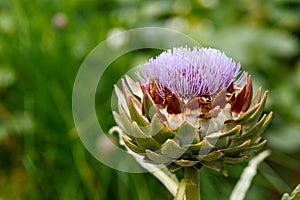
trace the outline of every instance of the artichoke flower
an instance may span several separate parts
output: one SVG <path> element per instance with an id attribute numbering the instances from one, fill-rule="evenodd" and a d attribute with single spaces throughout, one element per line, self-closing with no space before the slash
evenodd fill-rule
<path id="1" fill-rule="evenodd" d="M 253 97 L 251 76 L 240 70 L 240 63 L 236 63 L 219 50 L 208 48 L 193 48 L 181 47 L 165 51 L 154 59 L 152 58 L 137 71 L 138 81 L 136 82 L 128 76 L 122 79 L 122 90 L 115 85 L 115 90 L 118 100 L 118 111 L 113 113 L 116 123 L 125 133 L 122 137 L 127 147 L 134 152 L 143 156 L 145 162 L 156 164 L 164 164 L 173 172 L 182 168 L 194 167 L 200 169 L 202 165 L 221 172 L 226 176 L 225 165 L 232 165 L 243 161 L 263 147 L 266 142 L 261 136 L 271 120 L 272 112 L 263 115 L 263 109 L 266 103 L 267 91 L 263 93 L 260 86 Z"/>

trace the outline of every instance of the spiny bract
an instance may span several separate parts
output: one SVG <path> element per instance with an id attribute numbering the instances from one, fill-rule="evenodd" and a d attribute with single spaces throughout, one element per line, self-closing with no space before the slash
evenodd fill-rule
<path id="1" fill-rule="evenodd" d="M 118 112 L 113 112 L 116 123 L 124 132 L 123 139 L 128 148 L 137 153 L 144 156 L 144 161 L 156 164 L 165 164 L 173 171 L 186 167 L 194 166 L 199 168 L 203 165 L 221 172 L 225 175 L 224 165 L 230 165 L 244 161 L 252 154 L 260 150 L 267 141 L 260 136 L 271 121 L 272 112 L 263 115 L 263 110 L 267 96 L 267 92 L 262 93 L 262 87 L 258 88 L 256 94 L 252 98 L 252 80 L 248 74 L 240 71 L 240 64 L 235 62 L 219 50 L 207 48 L 198 48 L 190 49 L 181 47 L 166 51 L 161 54 L 155 59 L 151 59 L 144 65 L 140 69 L 138 82 L 133 81 L 128 75 L 122 81 L 122 91 L 115 85 L 115 90 L 118 100 Z"/>

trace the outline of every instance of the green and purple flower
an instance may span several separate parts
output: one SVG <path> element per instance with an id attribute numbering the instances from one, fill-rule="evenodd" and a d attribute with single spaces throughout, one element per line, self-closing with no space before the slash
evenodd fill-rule
<path id="1" fill-rule="evenodd" d="M 147 63 L 143 65 L 137 73 L 139 81 L 135 82 L 128 76 L 122 82 L 123 92 L 116 85 L 115 90 L 119 100 L 118 111 L 113 113 L 116 123 L 124 132 L 123 139 L 129 149 L 143 156 L 145 161 L 155 164 L 165 164 L 173 171 L 183 168 L 199 169 L 204 166 L 220 171 L 226 176 L 224 166 L 241 162 L 262 148 L 266 142 L 261 136 L 272 118 L 272 112 L 268 114 L 263 114 L 263 110 L 267 96 L 267 91 L 262 95 L 262 87 L 258 88 L 256 94 L 252 98 L 252 80 L 248 74 L 240 70 L 240 64 L 235 62 L 219 50 L 208 48 L 195 48 L 191 49 L 183 47 L 165 51 L 154 59 L 150 59 Z"/>

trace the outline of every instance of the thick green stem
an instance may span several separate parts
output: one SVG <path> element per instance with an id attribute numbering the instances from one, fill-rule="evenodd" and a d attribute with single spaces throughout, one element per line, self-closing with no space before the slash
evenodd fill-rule
<path id="1" fill-rule="evenodd" d="M 187 167 L 185 168 L 184 169 L 184 178 L 186 181 L 187 182 L 185 192 L 186 196 L 186 200 L 200 200 L 200 183 L 199 174 L 199 170 L 193 167 Z"/>

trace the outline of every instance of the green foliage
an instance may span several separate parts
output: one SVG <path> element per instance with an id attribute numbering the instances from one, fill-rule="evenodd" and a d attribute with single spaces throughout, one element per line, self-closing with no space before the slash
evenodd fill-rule
<path id="1" fill-rule="evenodd" d="M 284 200 L 299 200 L 300 198 L 300 185 L 299 185 L 292 191 L 291 195 L 290 195 L 286 193 L 285 193 L 281 199 Z"/>
<path id="2" fill-rule="evenodd" d="M 300 103 L 300 62 L 299 48 L 300 28 L 299 1 L 295 0 L 240 0 L 213 1 L 199 0 L 163 0 L 149 1 L 127 0 L 88 0 L 68 0 L 64 1 L 52 0 L 0 0 L 0 199 L 172 199 L 172 195 L 151 174 L 129 174 L 115 171 L 101 164 L 88 153 L 80 141 L 74 128 L 71 99 L 73 83 L 80 65 L 84 58 L 97 44 L 117 31 L 146 26 L 155 26 L 171 28 L 181 31 L 192 37 L 205 46 L 217 47 L 242 64 L 242 68 L 252 74 L 255 89 L 259 84 L 270 90 L 265 112 L 274 111 L 273 120 L 264 135 L 268 139 L 267 147 L 272 149 L 272 154 L 260 168 L 245 199 L 278 199 L 299 182 L 300 172 L 299 145 Z M 142 64 L 149 58 L 158 54 L 159 50 L 142 50 L 123 55 L 106 70 L 104 77 L 100 80 L 96 98 L 98 119 L 105 132 L 114 124 L 111 112 L 110 99 L 113 90 L 113 86 L 124 73 L 138 64 Z M 239 177 L 246 162 L 234 167 L 228 167 L 229 179 L 206 168 L 201 169 L 201 199 L 227 199 Z"/>

